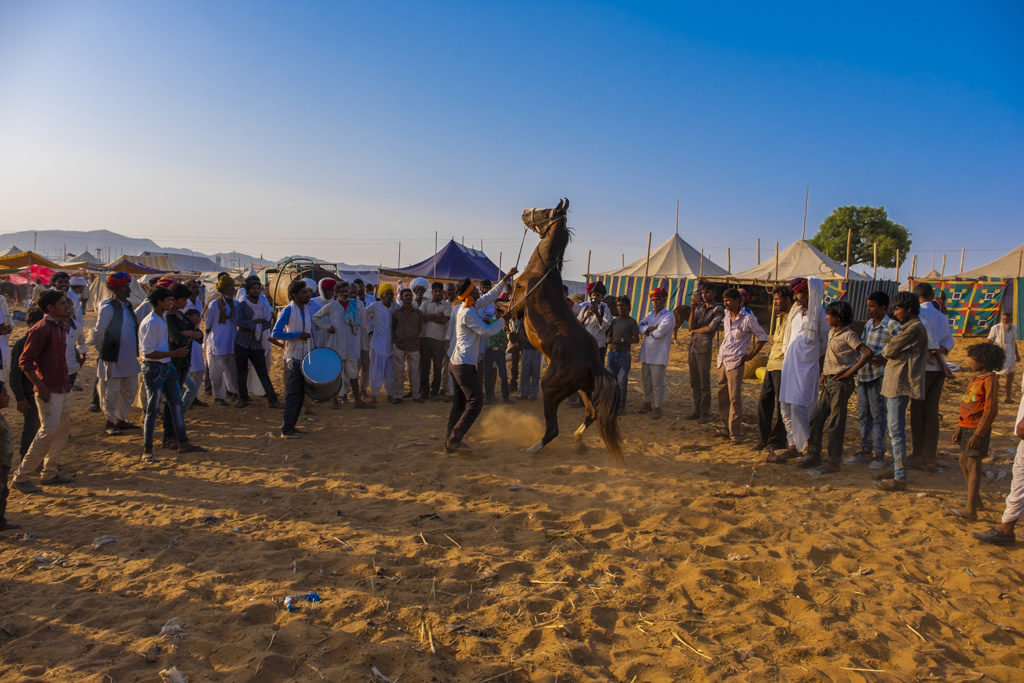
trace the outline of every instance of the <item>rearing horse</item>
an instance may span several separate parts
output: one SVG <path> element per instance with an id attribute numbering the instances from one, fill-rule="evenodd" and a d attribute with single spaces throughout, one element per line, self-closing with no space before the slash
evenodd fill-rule
<path id="1" fill-rule="evenodd" d="M 580 392 L 586 409 L 585 420 L 574 434 L 575 442 L 581 447 L 584 431 L 596 420 L 600 434 L 618 466 L 625 465 L 617 425 L 617 385 L 613 375 L 602 366 L 596 340 L 575 317 L 565 298 L 561 273 L 565 249 L 572 235 L 566 224 L 569 201 L 563 198 L 554 209 L 525 209 L 522 218 L 524 225 L 538 234 L 541 240 L 518 279 L 513 297 L 514 304 L 524 307 L 524 329 L 531 344 L 540 349 L 550 363 L 541 381 L 546 429 L 543 438 L 526 451 L 535 454 L 559 434 L 557 414 L 559 404 L 574 393 Z"/>

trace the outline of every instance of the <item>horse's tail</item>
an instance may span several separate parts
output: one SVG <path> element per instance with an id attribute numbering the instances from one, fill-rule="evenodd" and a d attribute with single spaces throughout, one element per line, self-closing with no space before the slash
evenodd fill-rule
<path id="1" fill-rule="evenodd" d="M 604 367 L 594 367 L 595 389 L 591 400 L 599 433 L 617 465 L 621 467 L 625 466 L 625 462 L 622 452 L 622 443 L 617 424 L 618 386 L 614 376 Z"/>

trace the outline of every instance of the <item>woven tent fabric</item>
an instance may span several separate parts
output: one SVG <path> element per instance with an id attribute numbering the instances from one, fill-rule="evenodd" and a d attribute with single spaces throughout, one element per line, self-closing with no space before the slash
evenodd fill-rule
<path id="1" fill-rule="evenodd" d="M 910 279 L 911 288 L 919 282 L 926 282 L 934 287 L 936 300 L 945 297 L 947 316 L 951 322 L 953 334 L 957 336 L 986 336 L 992 325 L 998 322 L 1003 306 L 1003 300 L 1011 281 L 1002 279 L 954 280 L 934 280 Z"/>
<path id="2" fill-rule="evenodd" d="M 994 261 L 970 270 L 959 273 L 955 277 L 959 279 L 994 278 L 1006 278 L 1015 279 L 1024 276 L 1024 244 L 1021 244 Z"/>
<path id="3" fill-rule="evenodd" d="M 853 319 L 860 321 L 867 320 L 868 316 L 866 308 L 869 295 L 877 291 L 885 292 L 891 300 L 898 292 L 899 282 L 887 280 L 871 280 L 865 281 L 852 280 L 848 281 L 830 281 L 825 283 L 824 304 L 839 300 L 843 300 L 850 304 L 853 310 Z"/>
<path id="4" fill-rule="evenodd" d="M 604 276 L 591 276 L 588 282 L 601 281 L 607 289 L 609 296 L 627 296 L 630 300 L 632 317 L 639 320 L 653 310 L 650 300 L 650 292 L 655 288 L 664 288 L 668 293 L 668 299 L 667 308 L 671 309 L 686 299 L 685 291 L 689 281 L 691 290 L 695 280 L 685 278 L 679 279 L 656 277 Z"/>
<path id="5" fill-rule="evenodd" d="M 483 252 L 451 240 L 434 255 L 418 263 L 402 268 L 381 268 L 379 272 L 382 276 L 397 277 L 422 277 L 456 281 L 467 277 L 476 281 L 484 279 L 496 281 L 505 275 Z"/>
<path id="6" fill-rule="evenodd" d="M 612 276 L 651 277 L 665 277 L 678 279 L 698 276 L 702 274 L 706 276 L 720 276 L 727 275 L 728 271 L 713 262 L 676 234 L 651 253 L 649 264 L 646 256 L 621 268 L 593 275 L 596 277 Z"/>
<path id="7" fill-rule="evenodd" d="M 1024 325 L 1021 324 L 1022 316 L 1024 313 L 1024 277 L 1014 279 L 1013 288 L 1014 292 L 1013 303 L 1013 316 L 1018 332 L 1018 340 L 1024 340 Z"/>

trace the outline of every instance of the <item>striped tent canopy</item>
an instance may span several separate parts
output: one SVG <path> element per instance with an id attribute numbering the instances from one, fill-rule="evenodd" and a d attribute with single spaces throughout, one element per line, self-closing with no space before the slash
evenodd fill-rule
<path id="1" fill-rule="evenodd" d="M 638 320 L 647 315 L 652 309 L 650 302 L 650 292 L 656 288 L 665 288 L 668 293 L 668 308 L 671 309 L 683 301 L 689 301 L 686 291 L 688 283 L 692 294 L 692 287 L 695 279 L 680 278 L 613 276 L 604 275 L 588 277 L 588 282 L 601 281 L 607 289 L 609 296 L 625 296 L 629 298 L 631 303 L 631 316 Z"/>

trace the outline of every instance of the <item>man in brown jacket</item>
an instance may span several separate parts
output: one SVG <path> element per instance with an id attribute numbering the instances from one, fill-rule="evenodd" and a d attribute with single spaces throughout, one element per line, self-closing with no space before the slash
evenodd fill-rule
<path id="1" fill-rule="evenodd" d="M 884 475 L 875 485 L 878 489 L 886 491 L 901 491 L 907 488 L 906 463 L 906 418 L 909 401 L 922 399 L 925 393 L 925 375 L 928 350 L 928 333 L 919 318 L 920 304 L 917 297 L 909 292 L 899 292 L 893 300 L 893 313 L 902 325 L 902 329 L 884 348 L 882 354 L 887 360 L 880 394 L 886 399 L 888 428 L 893 456 L 893 476 Z"/>

